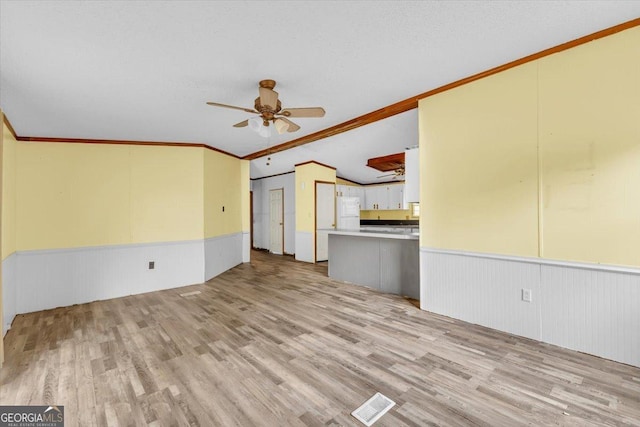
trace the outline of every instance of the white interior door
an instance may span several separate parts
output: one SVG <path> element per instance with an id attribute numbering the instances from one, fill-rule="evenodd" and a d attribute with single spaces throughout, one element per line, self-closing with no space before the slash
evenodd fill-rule
<path id="1" fill-rule="evenodd" d="M 316 261 L 324 261 L 328 260 L 328 233 L 320 230 L 335 229 L 335 184 L 323 183 L 316 183 Z"/>
<path id="2" fill-rule="evenodd" d="M 270 242 L 269 249 L 271 253 L 283 255 L 284 230 L 283 211 L 283 189 L 270 190 Z"/>

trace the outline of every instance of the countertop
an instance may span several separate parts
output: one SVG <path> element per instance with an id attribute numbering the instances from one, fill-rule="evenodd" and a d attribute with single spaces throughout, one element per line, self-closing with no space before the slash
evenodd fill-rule
<path id="1" fill-rule="evenodd" d="M 385 227 L 394 226 L 404 226 L 419 227 L 419 220 L 382 220 L 364 219 L 360 219 L 360 226 L 381 226 Z"/>
<path id="2" fill-rule="evenodd" d="M 341 230 L 327 229 L 318 231 L 325 231 L 329 234 L 351 236 L 376 238 L 395 239 L 414 240 L 419 240 L 419 233 L 415 232 L 399 231 L 362 230 Z"/>

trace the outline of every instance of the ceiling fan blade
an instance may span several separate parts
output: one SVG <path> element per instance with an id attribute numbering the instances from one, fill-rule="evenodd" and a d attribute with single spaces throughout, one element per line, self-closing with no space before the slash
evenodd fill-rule
<path id="1" fill-rule="evenodd" d="M 269 88 L 263 87 L 259 88 L 260 99 L 260 103 L 263 107 L 268 106 L 273 110 L 275 110 L 277 105 L 278 97 L 278 93 Z"/>
<path id="2" fill-rule="evenodd" d="M 233 125 L 233 127 L 238 127 L 236 128 L 244 127 L 248 126 L 248 119 Z"/>
<path id="3" fill-rule="evenodd" d="M 325 110 L 320 107 L 310 107 L 306 108 L 289 108 L 285 109 L 279 114 L 283 115 L 287 117 L 323 117 L 325 114 Z"/>
<path id="4" fill-rule="evenodd" d="M 283 121 L 289 125 L 288 129 L 287 127 L 287 132 L 295 132 L 300 129 L 300 126 L 289 120 L 286 118 L 282 117 L 277 119 Z"/>
<path id="5" fill-rule="evenodd" d="M 252 109 L 240 107 L 224 104 L 212 102 L 207 102 L 208 105 L 221 107 L 239 110 L 251 113 L 261 114 L 260 113 Z"/>

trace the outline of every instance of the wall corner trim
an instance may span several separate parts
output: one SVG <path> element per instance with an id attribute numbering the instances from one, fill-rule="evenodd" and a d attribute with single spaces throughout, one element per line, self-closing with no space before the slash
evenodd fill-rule
<path id="1" fill-rule="evenodd" d="M 17 135 L 12 125 L 6 115 L 7 114 L 3 114 L 3 121 L 5 125 L 6 125 L 13 137 L 14 137 L 17 141 L 19 137 Z"/>

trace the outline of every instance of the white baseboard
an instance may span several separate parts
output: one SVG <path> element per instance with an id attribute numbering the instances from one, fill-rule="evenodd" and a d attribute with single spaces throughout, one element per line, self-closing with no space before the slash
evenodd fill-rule
<path id="1" fill-rule="evenodd" d="M 428 248 L 420 248 L 421 285 L 421 304 L 423 309 L 466 321 L 624 363 L 640 367 L 640 276 L 637 269 L 622 267 L 495 255 L 461 252 Z M 532 302 L 522 301 L 522 289 L 531 289 Z"/>

